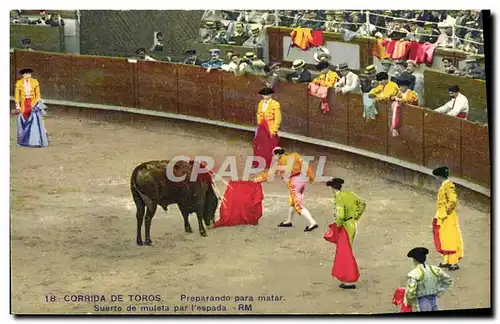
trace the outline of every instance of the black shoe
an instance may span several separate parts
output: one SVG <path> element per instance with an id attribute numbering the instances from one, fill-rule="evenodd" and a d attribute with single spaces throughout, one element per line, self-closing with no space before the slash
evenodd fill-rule
<path id="1" fill-rule="evenodd" d="M 443 268 L 448 268 L 451 266 L 449 264 L 441 263 L 437 266 Z"/>
<path id="2" fill-rule="evenodd" d="M 282 222 L 277 226 L 280 227 L 291 227 L 294 225 L 291 223 L 286 223 Z"/>
<path id="3" fill-rule="evenodd" d="M 312 231 L 320 226 L 317 225 L 319 224 L 316 224 L 311 227 L 307 226 L 304 230 L 304 232 L 308 232 Z"/>
<path id="4" fill-rule="evenodd" d="M 453 265 L 449 265 L 449 270 L 452 271 L 458 270 L 459 268 L 458 264 L 451 264 Z"/>
<path id="5" fill-rule="evenodd" d="M 356 285 L 355 284 L 347 285 L 343 283 L 342 282 L 339 286 L 339 288 L 346 289 L 355 289 L 356 287 Z"/>

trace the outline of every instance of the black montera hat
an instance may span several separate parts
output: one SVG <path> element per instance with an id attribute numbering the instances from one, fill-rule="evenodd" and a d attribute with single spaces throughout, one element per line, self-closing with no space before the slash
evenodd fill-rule
<path id="1" fill-rule="evenodd" d="M 427 254 L 429 253 L 429 250 L 427 248 L 421 247 L 417 247 L 415 248 L 414 248 L 408 252 L 407 257 L 412 258 L 418 262 L 421 263 L 425 263 Z"/>
<path id="2" fill-rule="evenodd" d="M 449 168 L 445 166 L 441 166 L 433 170 L 432 174 L 435 176 L 443 177 L 444 178 L 448 178 L 449 176 Z"/>
<path id="3" fill-rule="evenodd" d="M 452 85 L 448 87 L 448 91 L 451 92 L 459 92 L 459 87 L 456 85 Z"/>
<path id="4" fill-rule="evenodd" d="M 30 74 L 34 71 L 30 68 L 23 68 L 25 69 L 21 69 L 20 72 L 21 75 L 29 73 Z"/>
<path id="5" fill-rule="evenodd" d="M 279 147 L 275 147 L 273 150 L 273 155 L 284 154 L 285 152 L 285 150 L 283 148 Z"/>
<path id="6" fill-rule="evenodd" d="M 270 88 L 264 88 L 259 91 L 259 95 L 269 95 L 274 93 L 274 91 Z"/>
<path id="7" fill-rule="evenodd" d="M 379 81 L 388 80 L 389 78 L 387 73 L 385 72 L 378 72 L 376 76 L 376 80 Z"/>
<path id="8" fill-rule="evenodd" d="M 331 180 L 327 181 L 326 186 L 336 188 L 334 189 L 340 190 L 343 184 L 344 184 L 344 180 L 340 178 L 334 178 Z"/>

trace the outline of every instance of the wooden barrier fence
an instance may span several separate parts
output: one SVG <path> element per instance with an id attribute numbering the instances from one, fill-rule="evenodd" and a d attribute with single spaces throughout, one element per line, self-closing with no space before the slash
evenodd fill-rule
<path id="1" fill-rule="evenodd" d="M 250 126 L 255 125 L 256 106 L 259 99 L 258 92 L 263 86 L 260 80 L 254 76 L 238 77 L 219 71 L 207 72 L 199 67 L 156 62 L 145 62 L 129 63 L 126 59 L 118 58 L 58 54 L 37 52 L 16 51 L 10 53 L 11 67 L 11 96 L 14 91 L 14 81 L 23 67 L 31 67 L 34 71 L 34 77 L 40 81 L 42 98 L 49 99 L 146 109 L 206 118 Z M 365 121 L 362 116 L 363 107 L 362 98 L 360 94 L 329 95 L 330 111 L 325 114 L 321 111 L 319 99 L 307 95 L 307 85 L 282 82 L 274 97 L 280 102 L 283 116 L 282 130 L 299 135 L 327 140 L 389 156 L 430 168 L 445 164 L 449 166 L 453 175 L 490 188 L 490 146 L 488 126 L 448 116 L 423 108 L 404 105 L 401 110 L 400 136 L 393 138 L 389 131 L 388 120 L 389 103 L 378 104 L 379 115 L 376 120 Z"/>

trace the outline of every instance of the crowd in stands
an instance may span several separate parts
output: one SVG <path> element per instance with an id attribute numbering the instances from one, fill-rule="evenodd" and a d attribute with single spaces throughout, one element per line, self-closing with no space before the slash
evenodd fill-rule
<path id="1" fill-rule="evenodd" d="M 55 27 L 64 26 L 65 24 L 59 13 L 55 12 L 50 13 L 45 10 L 40 10 L 39 17 L 31 18 L 27 16 L 23 16 L 22 10 L 10 10 L 10 24 L 21 24 L 38 25 L 42 25 Z"/>
<path id="2" fill-rule="evenodd" d="M 234 11 L 222 10 L 220 11 L 208 11 L 203 18 L 208 23 L 201 31 L 201 40 L 206 43 L 221 44 L 232 44 L 238 46 L 255 46 L 262 42 L 262 37 L 258 32 L 270 26 L 299 27 L 338 33 L 342 34 L 347 41 L 356 36 L 366 36 L 399 40 L 405 40 L 435 44 L 440 47 L 451 48 L 474 54 L 484 54 L 484 42 L 482 28 L 482 11 L 472 10 L 367 10 L 352 11 L 348 10 L 337 11 L 321 10 L 289 10 L 276 12 L 272 10 L 264 11 Z"/>

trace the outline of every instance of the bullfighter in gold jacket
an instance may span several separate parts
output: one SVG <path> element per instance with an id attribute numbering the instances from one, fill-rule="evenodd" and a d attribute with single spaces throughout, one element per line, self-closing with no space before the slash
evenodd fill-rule
<path id="1" fill-rule="evenodd" d="M 40 90 L 40 86 L 38 81 L 32 77 L 33 70 L 29 68 L 20 70 L 20 74 L 24 77 L 16 82 L 15 89 L 15 103 L 16 107 L 15 111 L 18 116 L 17 119 L 17 126 L 18 144 L 22 146 L 33 147 L 44 147 L 48 146 L 48 140 L 42 117 L 45 115 L 45 106 L 41 100 Z"/>
<path id="2" fill-rule="evenodd" d="M 253 142 L 254 156 L 264 158 L 266 164 L 266 168 L 269 168 L 273 155 L 272 151 L 279 143 L 279 137 L 278 133 L 281 123 L 281 113 L 279 101 L 272 99 L 273 90 L 269 88 L 264 88 L 259 93 L 263 99 L 259 102 L 256 116 L 257 120 L 257 127 L 255 137 Z"/>
<path id="3" fill-rule="evenodd" d="M 438 266 L 451 270 L 459 270 L 458 263 L 463 256 L 463 241 L 460 229 L 457 211 L 457 196 L 455 186 L 452 181 L 448 179 L 449 175 L 449 169 L 445 166 L 434 169 L 432 174 L 437 177 L 442 183 L 437 196 L 437 208 L 435 216 L 433 220 L 433 225 L 434 241 L 437 252 L 444 255 L 444 262 Z"/>

